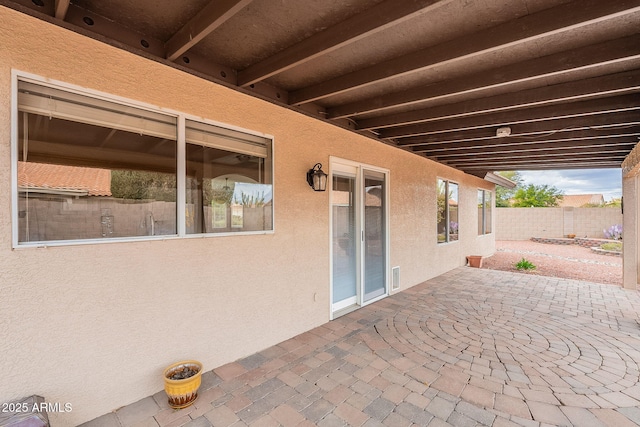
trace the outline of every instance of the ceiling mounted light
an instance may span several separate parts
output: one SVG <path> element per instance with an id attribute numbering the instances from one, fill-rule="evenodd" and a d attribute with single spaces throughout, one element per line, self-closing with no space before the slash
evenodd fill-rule
<path id="1" fill-rule="evenodd" d="M 511 135 L 511 128 L 507 126 L 503 127 L 499 127 L 496 132 L 496 136 L 499 137 L 506 137 Z"/>

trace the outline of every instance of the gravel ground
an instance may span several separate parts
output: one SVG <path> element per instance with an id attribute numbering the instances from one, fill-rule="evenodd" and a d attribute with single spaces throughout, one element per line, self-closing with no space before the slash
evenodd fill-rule
<path id="1" fill-rule="evenodd" d="M 622 286 L 622 257 L 598 254 L 593 252 L 589 249 L 574 245 L 569 246 L 538 243 L 530 241 L 496 241 L 496 252 L 492 257 L 484 258 L 482 268 L 571 279 Z M 524 257 L 535 265 L 537 269 L 528 271 L 518 271 L 514 265 Z"/>

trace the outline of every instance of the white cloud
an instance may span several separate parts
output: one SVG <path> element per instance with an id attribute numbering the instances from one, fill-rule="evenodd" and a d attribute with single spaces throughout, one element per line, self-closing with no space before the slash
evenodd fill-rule
<path id="1" fill-rule="evenodd" d="M 525 184 L 544 185 L 549 185 L 557 188 L 567 195 L 584 194 L 603 194 L 606 201 L 615 198 L 620 198 L 622 194 L 621 185 L 621 169 L 576 169 L 574 170 L 556 170 L 534 171 L 519 171 Z"/>

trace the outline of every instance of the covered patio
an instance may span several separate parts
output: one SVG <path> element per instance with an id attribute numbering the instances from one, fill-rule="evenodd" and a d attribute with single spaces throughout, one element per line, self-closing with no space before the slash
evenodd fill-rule
<path id="1" fill-rule="evenodd" d="M 0 386 L 0 400 L 7 402 L 38 394 L 51 403 L 69 403 L 73 411 L 49 414 L 53 427 L 91 423 L 95 425 L 322 424 L 485 423 L 609 424 L 640 423 L 637 338 L 639 265 L 640 137 L 640 0 L 288 0 L 186 0 L 178 2 L 143 0 L 0 0 L 0 139 L 0 350 L 6 375 Z M 622 170 L 624 203 L 624 289 L 466 269 L 467 256 L 489 256 L 496 250 L 495 185 L 509 185 L 495 170 L 614 168 Z M 140 400 L 157 391 L 164 367 L 185 358 L 200 360 L 209 372 L 198 405 L 176 413 L 167 409 L 162 393 Z M 40 180 L 33 171 L 47 169 L 73 178 L 93 168 L 94 176 L 110 176 L 110 188 L 95 195 L 75 180 Z"/>
<path id="2" fill-rule="evenodd" d="M 498 426 L 634 426 L 640 424 L 640 294 L 611 286 L 562 279 L 461 267 L 252 355 L 205 373 L 199 399 L 189 408 L 177 411 L 169 408 L 163 391 L 84 424 L 85 427 L 154 426 L 341 426 L 345 425 Z"/>

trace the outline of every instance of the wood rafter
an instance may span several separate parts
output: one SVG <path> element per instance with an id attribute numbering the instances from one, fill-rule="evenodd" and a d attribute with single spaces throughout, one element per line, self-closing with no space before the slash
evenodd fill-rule
<path id="1" fill-rule="evenodd" d="M 64 20 L 66 16 L 70 4 L 70 0 L 55 0 L 55 16 L 57 19 Z"/>
<path id="2" fill-rule="evenodd" d="M 588 25 L 601 20 L 618 16 L 622 14 L 635 12 L 640 5 L 640 1 L 635 1 L 636 8 L 629 8 L 629 1 L 621 0 L 611 0 L 604 2 L 597 0 L 577 0 L 505 23 L 476 33 L 471 37 L 467 36 L 383 62 L 333 79 L 322 83 L 297 90 L 290 94 L 290 101 L 293 105 L 317 100 L 409 74 L 443 63 L 461 59 L 474 57 L 516 44 L 533 41 L 554 34 Z"/>
<path id="3" fill-rule="evenodd" d="M 483 151 L 472 155 L 461 153 L 451 153 L 437 154 L 438 159 L 450 162 L 463 160 L 469 162 L 485 162 L 488 160 L 509 160 L 513 158 L 514 154 L 525 155 L 529 158 L 534 157 L 541 158 L 563 156 L 569 154 L 581 155 L 585 153 L 627 153 L 629 144 L 620 143 L 615 145 L 597 144 L 590 145 L 583 147 L 572 147 L 566 146 L 554 148 L 543 148 L 532 146 L 520 149 L 508 148 Z"/>
<path id="4" fill-rule="evenodd" d="M 402 138 L 423 135 L 439 134 L 487 128 L 495 129 L 502 126 L 510 126 L 519 133 L 534 132 L 547 132 L 554 129 L 573 128 L 585 126 L 601 126 L 605 125 L 620 126 L 640 121 L 640 97 L 636 97 L 637 105 L 633 107 L 626 104 L 623 109 L 617 108 L 607 109 L 603 103 L 596 103 L 592 101 L 581 103 L 573 108 L 565 108 L 558 114 L 556 109 L 552 107 L 541 107 L 524 110 L 511 111 L 489 116 L 476 116 L 465 119 L 453 119 L 425 124 L 408 126 L 400 128 L 393 128 L 380 134 L 381 138 Z"/>
<path id="5" fill-rule="evenodd" d="M 516 160 L 526 160 L 562 159 L 574 161 L 575 159 L 589 157 L 602 156 L 615 158 L 619 160 L 620 156 L 624 157 L 629 151 L 631 144 L 620 141 L 612 145 L 604 143 L 594 143 L 591 141 L 581 141 L 580 145 L 573 147 L 566 146 L 549 148 L 534 145 L 523 147 L 516 149 L 508 147 L 504 149 L 499 148 L 491 149 L 486 149 L 474 155 L 468 155 L 463 152 L 451 153 L 430 152 L 426 153 L 429 157 L 435 158 L 448 164 L 465 164 L 470 165 L 477 164 L 481 165 L 490 162 L 510 162 Z"/>
<path id="6" fill-rule="evenodd" d="M 484 171 L 491 170 L 524 170 L 533 169 L 537 170 L 544 169 L 562 169 L 573 168 L 577 166 L 584 168 L 619 168 L 623 159 L 617 158 L 612 159 L 608 157 L 600 156 L 593 156 L 571 159 L 569 155 L 561 158 L 551 159 L 515 160 L 514 159 L 504 162 L 493 162 L 483 165 L 479 165 L 462 163 L 450 164 L 450 166 L 460 168 L 471 171 L 476 170 L 480 170 Z"/>
<path id="7" fill-rule="evenodd" d="M 459 150 L 467 150 L 480 152 L 487 149 L 507 146 L 516 147 L 536 146 L 542 148 L 557 148 L 565 146 L 570 147 L 570 146 L 577 147 L 582 144 L 601 143 L 604 141 L 608 144 L 627 143 L 637 144 L 637 138 L 640 134 L 639 132 L 622 132 L 615 134 L 604 132 L 596 133 L 581 130 L 583 131 L 566 132 L 562 134 L 562 137 L 532 138 L 519 138 L 513 137 L 503 138 L 491 137 L 482 141 L 478 140 L 453 140 L 426 146 L 422 148 L 412 144 L 413 152 L 422 153 L 428 153 L 432 155 L 439 153 L 451 152 Z"/>
<path id="8" fill-rule="evenodd" d="M 447 3 L 452 0 L 423 0 L 412 2 L 399 2 L 395 0 L 387 0 L 363 12 L 355 15 L 280 52 L 244 70 L 238 71 L 238 84 L 245 87 L 325 54 L 383 30 L 392 25 L 396 25 L 418 13 Z"/>
<path id="9" fill-rule="evenodd" d="M 556 146 L 563 144 L 570 145 L 575 141 L 587 138 L 600 140 L 610 138 L 612 142 L 615 138 L 635 138 L 637 143 L 638 130 L 629 130 L 623 129 L 616 132 L 608 129 L 597 129 L 593 130 L 577 129 L 544 134 L 532 135 L 512 135 L 508 137 L 498 137 L 494 134 L 490 134 L 486 133 L 482 136 L 477 135 L 471 136 L 467 134 L 454 134 L 451 138 L 445 139 L 434 139 L 419 141 L 415 141 L 405 144 L 398 145 L 403 148 L 412 148 L 414 152 L 422 152 L 438 150 L 462 150 L 483 148 L 495 146 L 504 146 L 508 145 L 521 146 L 532 144 L 552 143 Z"/>
<path id="10" fill-rule="evenodd" d="M 517 103 L 512 104 L 506 103 L 512 96 L 508 94 L 474 101 L 438 106 L 429 109 L 412 111 L 408 113 L 398 114 L 394 118 L 388 117 L 367 120 L 362 122 L 379 125 L 360 127 L 360 129 L 368 129 L 385 128 L 389 130 L 406 125 L 444 121 L 463 120 L 483 115 L 492 117 L 492 119 L 479 119 L 485 122 L 492 121 L 496 123 L 504 123 L 521 120 L 525 118 L 534 120 L 550 113 L 558 117 L 562 117 L 574 115 L 585 115 L 618 110 L 635 109 L 640 103 L 640 99 L 636 92 L 626 93 L 626 87 L 623 94 L 606 90 L 603 95 L 599 91 L 584 93 L 579 97 L 574 97 L 566 90 L 558 94 L 559 98 L 544 98 L 548 90 L 532 90 L 524 98 L 520 96 Z M 560 112 L 553 106 L 562 102 L 564 106 Z"/>
<path id="11" fill-rule="evenodd" d="M 250 3 L 253 0 L 213 0 L 193 18 L 170 38 L 165 44 L 166 54 L 166 58 L 173 61 L 177 59 L 188 50 Z"/>
<path id="12" fill-rule="evenodd" d="M 543 81 L 553 77 L 569 81 L 572 73 L 592 70 L 601 74 L 607 74 L 606 70 L 627 63 L 629 68 L 640 65 L 640 34 L 629 37 L 611 41 L 529 60 L 447 81 L 438 82 L 423 88 L 414 88 L 340 106 L 329 110 L 330 118 L 338 118 L 373 112 L 379 112 L 400 106 L 422 103 L 427 100 L 438 100 L 475 92 L 480 93 L 489 89 L 506 88 L 527 82 Z"/>

